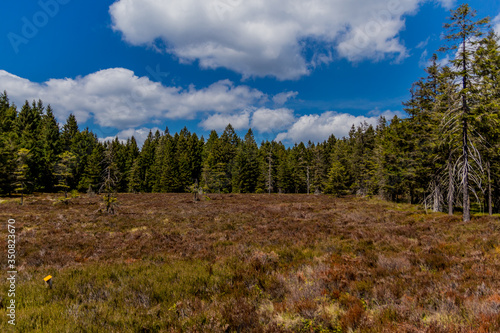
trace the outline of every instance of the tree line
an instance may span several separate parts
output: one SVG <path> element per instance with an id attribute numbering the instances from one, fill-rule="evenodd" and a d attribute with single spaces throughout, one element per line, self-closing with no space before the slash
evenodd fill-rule
<path id="1" fill-rule="evenodd" d="M 390 200 L 424 204 L 429 209 L 452 213 L 458 209 L 464 210 L 464 220 L 470 220 L 470 208 L 491 213 L 500 211 L 500 152 L 499 148 L 500 54 L 498 38 L 488 26 L 488 19 L 475 20 L 476 12 L 466 4 L 452 11 L 449 23 L 445 24 L 445 44 L 441 50 L 442 60 L 451 55 L 451 60 L 444 64 L 436 54 L 431 58 L 424 77 L 416 81 L 411 88 L 411 98 L 404 103 L 408 118 L 380 119 L 375 127 L 366 123 L 353 126 L 346 137 L 338 138 L 332 135 L 321 143 L 299 143 L 287 148 L 282 142 L 265 141 L 257 145 L 251 129 L 241 139 L 230 124 L 220 135 L 213 130 L 206 140 L 185 129 L 171 135 L 167 129 L 163 132 L 150 133 L 140 150 L 133 136 L 125 142 L 117 140 L 102 143 L 88 128 L 80 131 L 75 117 L 71 114 L 60 129 L 50 106 L 45 107 L 42 101 L 26 102 L 19 111 L 9 100 L 6 92 L 0 95 L 0 190 L 2 194 L 39 191 L 49 192 L 74 190 L 92 192 L 179 192 L 196 191 L 200 188 L 209 193 L 321 193 L 337 195 L 354 195 L 380 196 Z"/>

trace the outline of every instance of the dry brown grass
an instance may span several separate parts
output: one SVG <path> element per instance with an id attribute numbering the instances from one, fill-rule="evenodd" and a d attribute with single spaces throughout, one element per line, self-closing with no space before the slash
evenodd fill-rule
<path id="1" fill-rule="evenodd" d="M 111 215 L 99 213 L 100 197 L 83 197 L 72 199 L 68 205 L 57 204 L 56 196 L 45 195 L 29 197 L 23 207 L 9 200 L 0 204 L 0 220 L 16 219 L 18 241 L 17 248 L 20 293 L 19 322 L 25 331 L 87 331 L 202 332 L 207 331 L 250 332 L 491 332 L 500 331 L 500 220 L 496 217 L 475 217 L 471 223 L 462 223 L 459 216 L 451 217 L 441 214 L 427 214 L 418 207 L 357 198 L 338 199 L 327 196 L 285 195 L 213 195 L 210 200 L 194 202 L 190 195 L 168 194 L 120 194 L 117 214 Z M 50 295 L 40 282 L 42 274 L 55 275 L 54 291 Z M 1 232 L 0 247 L 6 248 L 6 227 Z M 45 309 L 60 309 L 60 316 L 47 315 Z M 2 308 L 6 306 L 5 287 L 0 295 Z M 6 316 L 1 314 L 0 327 L 6 327 Z M 5 268 L 6 255 L 2 255 L 0 263 Z"/>

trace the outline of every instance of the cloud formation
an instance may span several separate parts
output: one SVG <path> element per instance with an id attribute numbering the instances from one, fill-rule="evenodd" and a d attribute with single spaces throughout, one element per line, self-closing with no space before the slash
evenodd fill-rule
<path id="1" fill-rule="evenodd" d="M 500 14 L 491 22 L 493 23 L 493 27 L 496 33 L 500 35 Z"/>
<path id="2" fill-rule="evenodd" d="M 230 123 L 235 130 L 239 130 L 248 129 L 249 127 L 250 111 L 246 110 L 245 111 L 229 115 L 221 114 L 220 113 L 209 116 L 209 117 L 201 122 L 200 125 L 202 127 L 206 130 L 215 130 L 220 131 L 224 129 Z"/>
<path id="3" fill-rule="evenodd" d="M 41 99 L 46 103 L 51 103 L 57 118 L 62 122 L 70 113 L 74 113 L 80 123 L 90 120 L 101 127 L 94 130 L 104 141 L 117 137 L 122 141 L 134 135 L 140 145 L 150 132 L 143 125 L 153 123 L 159 124 L 168 119 L 202 119 L 199 124 L 205 130 L 222 130 L 230 123 L 237 130 L 245 130 L 251 127 L 254 131 L 265 134 L 276 135 L 276 140 L 291 143 L 303 141 L 322 141 L 332 134 L 338 137 L 346 136 L 351 126 L 365 121 L 370 124 L 376 124 L 378 117 L 382 115 L 389 119 L 395 115 L 402 116 L 399 112 L 373 110 L 367 117 L 329 111 L 321 114 L 313 114 L 297 117 L 292 109 L 284 107 L 269 108 L 265 105 L 279 105 L 296 96 L 295 92 L 280 93 L 270 98 L 261 91 L 245 86 L 237 86 L 227 79 L 217 82 L 205 88 L 196 89 L 193 85 L 186 89 L 175 87 L 165 87 L 160 83 L 151 81 L 146 77 L 138 77 L 132 71 L 122 68 L 113 68 L 73 79 L 51 79 L 43 83 L 31 82 L 0 69 L 0 91 L 7 90 L 10 99 L 19 106 L 26 100 Z M 118 134 L 112 136 L 106 131 L 111 128 L 121 130 Z M 154 127 L 153 132 L 159 128 Z"/>
<path id="4" fill-rule="evenodd" d="M 294 122 L 295 118 L 293 110 L 287 109 L 285 108 L 275 109 L 262 108 L 257 110 L 253 113 L 252 118 L 251 127 L 257 130 L 262 133 L 272 133 L 282 131 Z"/>
<path id="5" fill-rule="evenodd" d="M 113 141 L 117 138 L 124 143 L 133 136 L 136 140 L 139 147 L 141 147 L 148 136 L 150 131 L 154 134 L 156 131 L 160 131 L 160 134 L 164 132 L 157 127 L 151 128 L 147 128 L 143 127 L 138 129 L 131 128 L 121 131 L 114 136 L 109 136 L 104 138 L 100 138 L 100 141 L 104 142 L 107 141 Z"/>
<path id="6" fill-rule="evenodd" d="M 267 101 L 267 95 L 258 90 L 245 86 L 235 86 L 230 80 L 222 80 L 200 90 L 191 85 L 187 90 L 177 87 L 166 87 L 145 77 L 138 77 L 132 71 L 122 68 L 112 68 L 73 79 L 51 79 L 43 83 L 35 83 L 4 71 L 0 69 L 0 91 L 6 90 L 13 101 L 21 105 L 25 100 L 40 99 L 52 105 L 59 120 L 64 119 L 71 113 L 75 114 L 79 122 L 85 122 L 93 117 L 95 123 L 101 126 L 122 129 L 141 126 L 146 123 L 168 119 L 195 119 L 199 112 L 215 112 L 221 114 L 231 113 L 252 106 L 261 104 Z"/>
<path id="7" fill-rule="evenodd" d="M 374 110 L 371 117 L 361 116 L 355 116 L 350 114 L 328 111 L 321 114 L 317 114 L 305 115 L 298 118 L 288 130 L 277 135 L 276 140 L 288 143 L 302 142 L 306 142 L 310 140 L 313 142 L 321 142 L 327 139 L 332 134 L 339 138 L 347 136 L 353 124 L 356 126 L 364 122 L 375 126 L 380 116 L 384 116 L 388 120 L 392 119 L 396 114 L 399 118 L 404 115 L 400 112 L 389 111 L 381 112 Z"/>
<path id="8" fill-rule="evenodd" d="M 276 1 L 256 0 L 252 1 L 234 0 L 194 0 L 172 1 L 146 0 L 118 0 L 109 8 L 114 30 L 122 33 L 124 40 L 133 45 L 151 46 L 174 55 L 182 62 L 192 62 L 197 60 L 202 68 L 215 68 L 224 67 L 246 76 L 272 76 L 281 80 L 296 79 L 308 74 L 316 65 L 333 61 L 332 50 L 336 51 L 338 55 L 351 61 L 358 61 L 366 59 L 379 60 L 386 58 L 402 59 L 407 56 L 407 50 L 398 37 L 399 32 L 405 28 L 405 16 L 416 12 L 420 4 L 427 0 L 290 0 Z M 304 55 L 311 44 L 320 45 L 308 60 Z M 453 5 L 454 0 L 439 0 L 446 9 Z"/>
<path id="9" fill-rule="evenodd" d="M 273 97 L 273 101 L 275 104 L 276 105 L 281 106 L 285 104 L 289 99 L 295 98 L 298 94 L 299 93 L 294 91 L 292 92 L 288 92 L 280 93 L 276 95 Z"/>

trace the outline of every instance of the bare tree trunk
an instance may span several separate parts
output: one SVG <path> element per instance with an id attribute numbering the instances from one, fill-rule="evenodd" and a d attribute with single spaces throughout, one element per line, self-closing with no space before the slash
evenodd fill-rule
<path id="1" fill-rule="evenodd" d="M 463 222 L 469 222 L 471 218 L 470 215 L 470 208 L 469 185 L 469 163 L 468 148 L 467 125 L 468 125 L 466 120 L 464 120 L 463 125 L 463 154 L 464 158 L 463 183 Z"/>
<path id="2" fill-rule="evenodd" d="M 464 159 L 463 180 L 463 222 L 469 222 L 471 218 L 470 215 L 470 208 L 469 185 L 469 177 L 468 134 L 468 120 L 467 118 L 469 110 L 468 108 L 467 97 L 465 91 L 467 88 L 467 70 L 466 47 L 466 39 L 464 38 L 462 45 L 462 68 L 463 72 L 465 73 L 463 77 L 462 105 L 463 109 L 463 155 Z"/>
<path id="3" fill-rule="evenodd" d="M 454 211 L 454 192 L 453 177 L 453 173 L 451 159 L 451 151 L 450 153 L 448 163 L 448 183 L 449 181 L 448 188 L 448 193 L 447 197 L 448 201 L 448 214 L 453 217 Z"/>
<path id="4" fill-rule="evenodd" d="M 491 175 L 491 168 L 489 160 L 487 163 L 488 185 L 488 211 L 490 216 L 494 215 L 493 214 L 492 199 L 492 194 Z"/>
<path id="5" fill-rule="evenodd" d="M 441 200 L 441 191 L 438 183 L 436 181 L 434 185 L 433 205 L 433 212 L 440 212 L 441 210 L 441 204 L 440 206 Z"/>

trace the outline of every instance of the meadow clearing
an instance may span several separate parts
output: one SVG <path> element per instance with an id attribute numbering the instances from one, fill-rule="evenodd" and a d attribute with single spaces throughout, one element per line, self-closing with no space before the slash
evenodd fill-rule
<path id="1" fill-rule="evenodd" d="M 0 288 L 0 331 L 37 332 L 500 332 L 500 218 L 475 215 L 470 223 L 461 222 L 461 215 L 451 216 L 440 213 L 426 213 L 422 207 L 354 197 L 339 198 L 323 195 L 212 194 L 196 203 L 190 194 L 118 194 L 118 207 L 115 214 L 102 213 L 102 197 L 81 195 L 64 203 L 57 199 L 58 195 L 43 194 L 27 197 L 22 207 L 15 199 L 3 198 L 0 204 L 1 233 L 0 238 L 2 275 L 7 276 L 7 220 L 16 219 L 16 327 L 9 324 L 7 314 L 9 284 L 4 280 Z M 47 289 L 43 277 L 53 275 L 53 287 Z"/>

